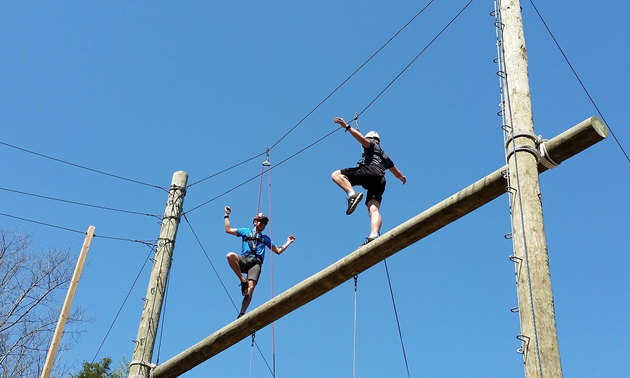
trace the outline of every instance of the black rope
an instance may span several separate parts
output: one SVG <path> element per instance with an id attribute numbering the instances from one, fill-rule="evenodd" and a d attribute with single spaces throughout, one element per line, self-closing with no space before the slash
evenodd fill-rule
<path id="1" fill-rule="evenodd" d="M 206 250 L 200 240 L 198 236 L 187 217 L 186 214 L 182 214 L 185 220 L 193 234 L 198 243 L 206 258 L 210 264 L 218 279 L 236 311 L 238 312 L 238 308 L 230 295 L 215 266 L 209 256 Z"/>
<path id="2" fill-rule="evenodd" d="M 52 160 L 58 162 L 97 173 L 111 177 L 135 183 L 168 191 L 166 188 L 159 186 L 150 184 L 135 180 L 112 174 L 80 165 L 49 156 L 29 150 L 13 145 L 0 141 L 0 144 L 25 152 L 38 156 Z"/>
<path id="3" fill-rule="evenodd" d="M 10 215 L 5 213 L 0 213 L 0 216 L 3 216 L 28 222 L 42 225 L 68 231 L 83 234 L 85 234 L 85 232 L 55 225 L 37 221 L 31 220 L 24 218 L 19 217 Z"/>
<path id="4" fill-rule="evenodd" d="M 459 12 L 433 39 L 381 92 L 360 112 L 355 116 L 355 120 L 371 106 L 396 80 L 425 52 L 437 39 L 467 8 L 474 0 L 470 0 Z M 185 212 L 189 213 L 223 196 L 252 181 L 260 176 L 258 173 L 257 175 L 234 187 L 203 203 Z M 290 156 L 274 166 L 269 168 L 265 173 L 301 153 L 341 129 L 339 128 L 323 137 L 299 151 Z M 323 101 L 306 116 L 284 136 L 271 147 L 268 150 L 273 148 L 311 114 L 349 79 L 348 78 Z M 420 13 L 426 9 L 425 7 Z"/>
<path id="5" fill-rule="evenodd" d="M 545 21 L 532 0 L 530 2 L 548 32 L 565 60 L 584 91 L 592 104 L 596 110 L 602 120 L 606 125 L 617 144 L 628 161 L 630 163 L 630 158 L 626 152 L 618 139 L 610 126 L 606 120 L 583 83 L 576 71 L 561 47 Z"/>
<path id="6" fill-rule="evenodd" d="M 138 215 L 154 217 L 160 219 L 163 217 L 156 215 L 150 214 L 132 211 L 101 206 L 83 203 L 67 200 L 52 197 L 30 193 L 11 189 L 0 187 L 0 190 L 2 190 L 14 193 L 35 197 L 50 200 L 66 203 L 83 206 L 106 210 Z"/>
<path id="7" fill-rule="evenodd" d="M 408 65 L 362 110 L 354 118 L 355 122 L 360 115 L 366 111 L 410 66 L 434 43 L 437 39 L 467 8 L 474 0 L 470 0 L 459 12 Z M 371 59 L 401 31 L 431 4 L 435 0 L 433 0 L 424 8 L 408 23 L 397 33 L 358 69 L 321 102 L 288 132 L 266 151 L 271 150 L 309 116 L 342 86 Z M 186 212 L 188 213 L 201 207 L 225 195 L 259 177 L 261 175 L 257 175 L 242 183 L 191 209 Z M 323 137 L 275 165 L 275 167 L 270 167 L 265 173 L 301 153 L 341 129 L 337 129 Z"/>
<path id="8" fill-rule="evenodd" d="M 146 240 L 142 240 L 132 239 L 117 237 L 108 236 L 94 235 L 95 238 L 100 238 L 112 240 L 123 241 L 138 243 L 150 246 L 154 244 L 154 241 Z"/>
<path id="9" fill-rule="evenodd" d="M 68 231 L 82 234 L 86 235 L 86 232 L 72 229 L 47 223 L 28 219 L 3 213 L 0 213 L 0 216 L 3 216 L 24 221 L 37 224 Z M 125 241 L 143 244 L 147 245 L 151 245 L 154 243 L 151 241 L 147 241 L 132 239 L 123 238 L 117 237 L 96 235 L 95 233 L 94 238 L 99 238 L 115 240 L 121 241 Z"/>
<path id="10" fill-rule="evenodd" d="M 260 355 L 263 359 L 263 360 L 268 368 L 269 371 L 272 376 L 273 377 L 275 378 L 275 375 L 266 359 L 256 341 L 255 343 L 256 347 Z"/>
<path id="11" fill-rule="evenodd" d="M 363 114 L 386 90 L 388 90 L 391 85 L 413 64 L 440 36 L 464 11 L 474 0 L 470 0 L 464 7 L 429 43 L 394 79 L 365 107 L 362 111 L 358 113 L 359 116 Z"/>
<path id="12" fill-rule="evenodd" d="M 402 351 L 407 372 L 408 377 L 410 378 L 410 375 L 408 363 L 405 351 L 402 334 L 399 320 L 396 307 L 392 286 L 388 269 L 387 263 L 385 258 L 385 260 L 383 260 L 385 267 L 387 277 L 390 291 L 393 305 L 394 312 L 398 329 L 400 339 L 401 343 Z"/>
<path id="13" fill-rule="evenodd" d="M 355 119 L 364 112 L 404 73 L 437 39 L 466 9 L 474 0 L 470 0 L 459 12 L 417 56 L 379 93 L 355 118 Z M 229 193 L 254 180 L 261 175 L 256 175 L 249 179 L 209 200 L 198 205 L 187 211 L 186 213 L 189 213 L 218 199 Z M 273 167 L 269 167 L 263 174 L 278 166 L 308 149 L 341 129 L 335 129 L 335 130 L 314 142 L 280 162 Z M 267 150 L 269 151 L 273 148 L 311 114 L 323 103 L 323 101 L 286 134 L 271 147 Z M 331 93 L 326 99 L 327 99 L 333 94 Z M 342 83 L 335 91 L 341 87 Z M 426 9 L 425 7 L 420 13 Z"/>
<path id="14" fill-rule="evenodd" d="M 191 184 L 187 185 L 187 188 L 200 183 L 214 177 L 219 175 L 230 170 L 248 162 L 259 157 L 263 155 L 268 152 L 264 152 L 257 155 L 243 161 L 227 168 L 211 175 L 206 177 Z"/>
<path id="15" fill-rule="evenodd" d="M 277 145 L 291 133 L 342 87 L 357 73 L 394 39 L 436 0 L 430 0 L 428 4 L 417 13 L 401 28 L 384 44 L 374 53 L 350 75 L 309 112 L 304 117 L 269 148 L 264 152 L 243 161 L 189 185 L 187 187 L 195 185 L 232 169 L 261 156 L 266 153 L 267 153 Z M 210 202 L 220 197 L 245 184 L 252 180 L 248 180 L 240 185 L 216 197 L 209 201 Z M 195 210 L 194 208 L 189 211 Z M 201 206 L 206 205 L 204 204 L 200 205 Z"/>
<path id="16" fill-rule="evenodd" d="M 260 174 L 256 175 L 236 186 L 222 193 L 207 201 L 200 204 L 183 213 L 187 214 L 229 193 L 254 180 L 289 160 L 327 138 L 341 129 L 342 128 L 336 128 L 336 129 L 322 137 L 316 141 L 305 147 L 278 163 L 274 166 L 271 166 L 266 170 Z"/>
<path id="17" fill-rule="evenodd" d="M 116 322 L 130 295 L 132 292 L 146 265 L 150 258 L 152 253 L 155 251 L 154 246 L 151 246 L 151 250 L 147 256 L 139 272 L 134 281 L 117 313 L 108 330 L 96 353 L 93 358 L 92 363 L 95 361 L 100 351 L 108 337 Z"/>
<path id="18" fill-rule="evenodd" d="M 304 121 L 322 105 L 344 85 L 357 73 L 395 38 L 412 22 L 430 5 L 436 0 L 432 0 L 423 8 L 409 21 L 400 29 L 384 44 L 362 64 L 348 77 L 340 84 L 329 94 L 316 106 L 283 136 L 268 149 L 271 150 L 292 132 Z"/>

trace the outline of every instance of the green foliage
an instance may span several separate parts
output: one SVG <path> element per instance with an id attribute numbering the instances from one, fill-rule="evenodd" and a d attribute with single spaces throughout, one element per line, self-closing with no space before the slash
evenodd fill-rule
<path id="1" fill-rule="evenodd" d="M 126 365 L 121 362 L 119 368 L 112 372 L 110 366 L 113 359 L 105 357 L 99 363 L 92 363 L 84 362 L 82 366 L 83 366 L 83 370 L 76 375 L 71 375 L 71 378 L 126 378 L 127 374 L 127 370 Z M 123 360 L 127 361 L 126 360 L 123 356 Z"/>

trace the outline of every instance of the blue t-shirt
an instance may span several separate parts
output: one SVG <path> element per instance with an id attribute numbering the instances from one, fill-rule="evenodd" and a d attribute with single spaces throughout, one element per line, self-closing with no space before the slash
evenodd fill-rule
<path id="1" fill-rule="evenodd" d="M 260 260 L 261 264 L 263 263 L 265 254 L 265 246 L 271 249 L 276 244 L 272 244 L 271 239 L 266 235 L 258 234 L 257 236 L 255 229 L 247 228 L 237 228 L 237 236 L 242 238 L 243 241 L 242 246 L 242 255 L 256 255 Z"/>

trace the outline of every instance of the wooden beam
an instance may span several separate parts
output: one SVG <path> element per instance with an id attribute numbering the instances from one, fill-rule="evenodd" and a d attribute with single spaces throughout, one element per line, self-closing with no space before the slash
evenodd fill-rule
<path id="1" fill-rule="evenodd" d="M 177 377 L 247 337 L 254 331 L 259 330 L 349 280 L 356 274 L 364 271 L 405 248 L 500 196 L 506 192 L 506 180 L 503 175 L 508 166 L 504 166 L 487 176 L 386 233 L 374 241 L 362 247 L 325 269 L 315 274 L 207 337 L 198 343 L 156 367 L 152 376 L 156 378 L 168 378 Z M 607 137 L 608 132 L 604 124 L 597 117 L 591 117 L 546 143 L 547 152 L 556 163 L 560 163 Z M 547 169 L 538 167 L 541 172 Z"/>
<path id="2" fill-rule="evenodd" d="M 95 230 L 95 226 L 89 226 L 80 253 L 67 293 L 53 337 L 47 356 L 44 367 L 42 371 L 41 378 L 49 378 L 51 374 L 54 363 L 59 346 L 71 307 L 82 272 L 83 267 L 94 235 Z"/>

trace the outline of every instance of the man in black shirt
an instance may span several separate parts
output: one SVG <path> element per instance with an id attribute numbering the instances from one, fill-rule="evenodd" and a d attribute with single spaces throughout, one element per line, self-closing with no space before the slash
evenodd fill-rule
<path id="1" fill-rule="evenodd" d="M 405 185 L 407 179 L 394 164 L 393 160 L 380 148 L 380 138 L 377 132 L 371 131 L 364 136 L 357 130 L 352 128 L 341 117 L 335 117 L 334 121 L 347 131 L 363 146 L 364 150 L 362 157 L 359 161 L 357 167 L 341 169 L 332 173 L 332 180 L 348 194 L 348 206 L 345 214 L 350 215 L 354 210 L 363 197 L 362 193 L 353 191 L 353 186 L 361 185 L 367 192 L 365 203 L 367 207 L 371 221 L 371 232 L 364 244 L 371 242 L 379 236 L 382 220 L 379 210 L 386 184 L 385 173 L 387 169 Z"/>

